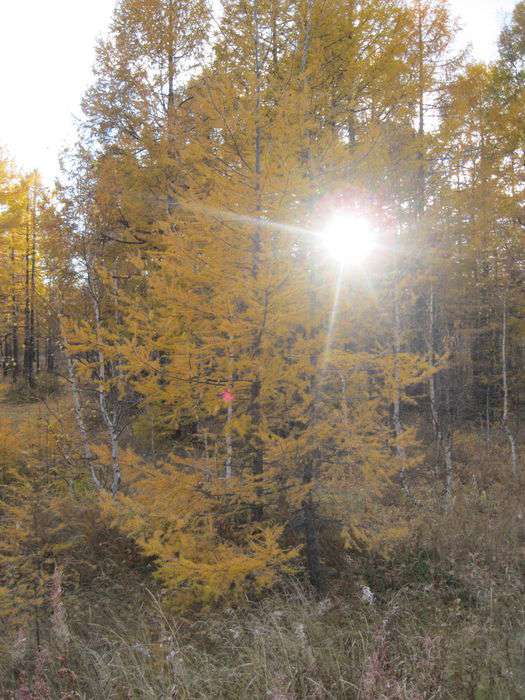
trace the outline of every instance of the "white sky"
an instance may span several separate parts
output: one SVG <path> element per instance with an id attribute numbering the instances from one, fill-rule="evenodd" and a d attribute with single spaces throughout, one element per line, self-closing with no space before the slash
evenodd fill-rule
<path id="1" fill-rule="evenodd" d="M 90 81 L 95 41 L 107 28 L 115 0 L 0 0 L 0 146 L 4 146 L 19 166 L 25 169 L 38 168 L 49 183 L 58 172 L 58 153 L 63 146 L 73 142 L 75 131 L 73 115 L 78 115 L 80 98 Z M 508 17 L 517 0 L 450 0 L 453 13 L 459 16 L 464 27 L 462 43 L 472 42 L 475 57 L 486 60 L 495 56 L 495 42 L 504 19 Z"/>

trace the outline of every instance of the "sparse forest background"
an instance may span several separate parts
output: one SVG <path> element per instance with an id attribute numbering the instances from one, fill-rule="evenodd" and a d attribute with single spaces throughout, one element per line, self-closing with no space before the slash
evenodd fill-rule
<path id="1" fill-rule="evenodd" d="M 525 2 L 519 2 L 499 41 L 499 58 L 491 65 L 474 64 L 452 47 L 457 28 L 441 0 L 225 0 L 220 12 L 202 0 L 119 0 L 107 38 L 98 44 L 93 85 L 85 95 L 77 145 L 63 156 L 63 174 L 53 189 L 43 187 L 37 173 L 21 174 L 5 156 L 0 162 L 0 390 L 0 694 L 6 698 L 211 698 L 508 699 L 525 697 L 524 287 L 525 173 Z M 362 266 L 342 266 L 325 254 L 317 234 L 334 211 L 356 212 L 374 224 L 378 247 Z"/>

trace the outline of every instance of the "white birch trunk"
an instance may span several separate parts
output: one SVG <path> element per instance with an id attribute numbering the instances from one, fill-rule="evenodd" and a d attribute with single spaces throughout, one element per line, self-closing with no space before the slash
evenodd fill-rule
<path id="1" fill-rule="evenodd" d="M 101 415 L 107 431 L 111 453 L 111 461 L 113 476 L 111 488 L 111 492 L 114 498 L 119 491 L 122 481 L 121 470 L 119 460 L 119 443 L 117 425 L 117 417 L 114 411 L 110 411 L 108 398 L 105 386 L 106 380 L 105 358 L 101 346 L 101 335 L 100 331 L 101 323 L 99 302 L 93 289 L 90 288 L 95 318 L 95 325 L 97 346 L 98 370 L 97 393 Z"/>
<path id="2" fill-rule="evenodd" d="M 81 440 L 84 460 L 89 468 L 92 480 L 97 490 L 102 490 L 102 485 L 96 473 L 94 463 L 95 459 L 89 444 L 89 437 L 84 418 L 82 406 L 81 394 L 78 379 L 76 372 L 74 360 L 66 352 L 66 363 L 73 401 L 75 417 Z"/>

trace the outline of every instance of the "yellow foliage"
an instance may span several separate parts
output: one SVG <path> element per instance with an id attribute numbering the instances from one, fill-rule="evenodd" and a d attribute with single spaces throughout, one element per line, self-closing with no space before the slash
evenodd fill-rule
<path id="1" fill-rule="evenodd" d="M 255 485 L 241 484 L 237 479 L 230 482 L 214 479 L 199 470 L 191 469 L 172 463 L 155 467 L 139 466 L 129 495 L 120 495 L 116 502 L 106 498 L 104 508 L 121 528 L 135 538 L 146 556 L 154 557 L 157 562 L 157 574 L 169 591 L 174 605 L 183 607 L 194 604 L 206 605 L 228 597 L 240 597 L 248 590 L 255 591 L 270 587 L 283 573 L 291 571 L 291 563 L 297 556 L 297 549 L 285 550 L 279 543 L 283 527 L 251 523 L 248 514 L 253 504 Z"/>

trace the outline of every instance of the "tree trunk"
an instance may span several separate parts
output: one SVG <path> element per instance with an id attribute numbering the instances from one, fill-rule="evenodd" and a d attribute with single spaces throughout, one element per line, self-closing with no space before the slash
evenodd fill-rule
<path id="1" fill-rule="evenodd" d="M 36 336 L 36 230 L 37 226 L 36 215 L 37 198 L 36 185 L 37 184 L 33 183 L 32 203 L 31 212 L 31 249 L 30 284 L 30 344 L 31 366 L 31 375 L 34 382 L 34 373 L 33 364 L 36 364 L 36 371 L 39 371 L 38 342 Z"/>
<path id="2" fill-rule="evenodd" d="M 252 277 L 255 296 L 257 293 L 257 285 L 259 278 L 262 248 L 260 218 L 262 210 L 261 173 L 262 144 L 260 118 L 260 96 L 261 86 L 260 45 L 258 9 L 257 2 L 255 2 L 253 13 L 254 17 L 255 63 L 254 67 L 256 83 L 255 120 L 255 181 L 254 185 L 255 193 L 256 222 L 252 236 Z M 254 329 L 252 345 L 250 351 L 254 366 L 254 376 L 251 383 L 248 413 L 251 419 L 250 436 L 250 445 L 252 453 L 252 472 L 256 479 L 262 475 L 264 467 L 264 461 L 263 444 L 260 436 L 261 418 L 261 392 L 262 388 L 259 365 L 261 352 L 262 326 Z M 253 505 L 253 516 L 255 520 L 261 520 L 263 516 L 263 505 L 259 502 Z"/>
<path id="3" fill-rule="evenodd" d="M 431 282 L 429 294 L 428 323 L 427 347 L 429 367 L 434 368 L 435 359 L 434 346 L 435 311 L 434 288 L 433 283 Z M 436 377 L 433 373 L 429 378 L 429 397 L 431 414 L 434 437 L 436 442 L 438 450 L 442 440 L 436 392 Z"/>
<path id="4" fill-rule="evenodd" d="M 509 397 L 508 380 L 507 357 L 507 307 L 506 296 L 504 296 L 503 303 L 502 333 L 501 348 L 502 375 L 503 393 L 503 408 L 502 421 L 503 429 L 508 439 L 511 451 L 511 464 L 513 477 L 517 477 L 517 451 L 515 438 L 509 423 Z"/>
<path id="5" fill-rule="evenodd" d="M 50 374 L 54 374 L 55 370 L 55 354 L 54 339 L 50 334 L 46 340 L 46 372 Z"/>
<path id="6" fill-rule="evenodd" d="M 168 11 L 168 21 L 169 25 L 168 32 L 169 37 L 168 42 L 168 96 L 167 119 L 168 143 L 168 155 L 170 160 L 169 167 L 168 184 L 167 209 L 168 215 L 171 219 L 176 205 L 175 194 L 175 189 L 173 180 L 174 162 L 176 158 L 175 133 L 175 47 L 174 24 L 175 20 L 174 13 L 174 2 L 170 0 Z"/>
<path id="7" fill-rule="evenodd" d="M 453 429 L 452 410 L 450 398 L 450 378 L 447 373 L 445 384 L 445 407 L 443 412 L 442 427 L 442 439 L 444 463 L 445 478 L 444 501 L 445 511 L 448 512 L 452 505 L 454 496 L 453 483 L 454 470 L 452 450 L 453 448 Z"/>
<path id="8" fill-rule="evenodd" d="M 420 1 L 417 6 L 418 20 L 418 71 L 419 91 L 418 118 L 419 116 L 418 133 L 419 145 L 418 143 L 417 159 L 419 162 L 417 182 L 417 214 L 420 221 L 422 219 L 425 211 L 426 197 L 426 181 L 425 164 L 423 146 L 423 140 L 425 132 L 425 115 L 424 111 L 425 95 L 424 54 L 423 13 Z"/>
<path id="9" fill-rule="evenodd" d="M 66 363 L 73 401 L 75 417 L 81 440 L 83 455 L 86 466 L 90 472 L 92 480 L 97 490 L 102 490 L 102 485 L 96 473 L 95 466 L 95 458 L 91 450 L 89 443 L 89 437 L 84 418 L 80 389 L 75 367 L 75 363 L 72 357 L 66 353 Z"/>
<path id="10" fill-rule="evenodd" d="M 118 415 L 116 407 L 111 408 L 106 383 L 107 379 L 106 366 L 106 361 L 102 347 L 101 319 L 100 306 L 96 290 L 93 285 L 92 271 L 88 262 L 88 284 L 94 313 L 97 350 L 96 351 L 98 363 L 97 392 L 100 411 L 107 432 L 111 454 L 112 477 L 111 492 L 114 498 L 120 489 L 122 482 L 122 477 L 119 459 L 119 451 Z"/>
<path id="11" fill-rule="evenodd" d="M 306 458 L 303 468 L 302 481 L 304 485 L 308 486 L 309 490 L 301 505 L 302 522 L 304 533 L 304 543 L 308 576 L 311 584 L 320 594 L 324 587 L 324 578 L 321 561 L 317 507 L 314 497 L 313 489 L 321 457 L 320 449 L 315 448 Z M 311 410 L 308 428 L 312 431 L 317 424 L 320 407 L 319 402 L 319 384 L 321 380 L 325 362 L 324 357 L 320 368 L 318 354 L 313 354 L 310 358 L 312 372 L 310 384 L 312 396 Z M 310 339 L 314 340 L 316 336 L 315 313 L 317 302 L 315 291 L 315 274 L 312 270 L 310 285 L 309 306 L 311 321 L 309 333 Z"/>
<path id="12" fill-rule="evenodd" d="M 18 304 L 16 292 L 16 278 L 15 265 L 16 253 L 15 253 L 14 244 L 11 250 L 12 278 L 11 277 L 12 293 L 11 301 L 12 303 L 12 316 L 11 320 L 12 324 L 11 328 L 12 344 L 12 380 L 14 384 L 18 380 L 20 369 L 19 347 L 18 328 Z"/>
<path id="13" fill-rule="evenodd" d="M 111 453 L 111 460 L 113 476 L 111 488 L 111 492 L 114 498 L 116 496 L 120 488 L 122 480 L 121 471 L 119 460 L 119 445 L 116 410 L 111 410 L 105 385 L 106 383 L 106 363 L 104 354 L 101 348 L 101 340 L 100 325 L 101 321 L 98 301 L 93 295 L 93 304 L 95 312 L 95 319 L 97 339 L 98 375 L 97 389 L 100 411 L 107 430 Z"/>
<path id="14" fill-rule="evenodd" d="M 232 441 L 231 426 L 233 415 L 233 407 L 231 401 L 227 407 L 227 411 L 226 432 L 225 436 L 226 448 L 225 475 L 225 479 L 231 479 L 232 475 L 232 470 L 233 450 Z"/>
<path id="15" fill-rule="evenodd" d="M 25 228 L 25 288 L 24 293 L 25 297 L 24 316 L 24 357 L 23 374 L 28 386 L 33 388 L 34 384 L 33 368 L 34 350 L 33 327 L 33 315 L 31 305 L 31 229 L 29 219 L 31 212 L 28 191 L 27 212 L 28 219 Z"/>
<path id="16" fill-rule="evenodd" d="M 394 323 L 393 327 L 394 371 L 393 423 L 396 440 L 396 450 L 397 456 L 401 465 L 400 477 L 402 486 L 405 492 L 409 495 L 409 487 L 407 483 L 406 474 L 407 455 L 404 446 L 402 445 L 403 427 L 401 419 L 401 402 L 400 398 L 401 394 L 399 363 L 399 357 L 401 350 L 401 321 L 399 291 L 400 286 L 398 265 L 398 250 L 399 232 L 396 236 L 396 240 L 394 252 L 394 278 L 393 309 Z"/>
<path id="17" fill-rule="evenodd" d="M 310 486 L 309 491 L 302 503 L 302 514 L 307 571 L 310 583 L 318 593 L 322 593 L 324 586 L 324 573 L 322 568 L 319 535 L 319 526 L 317 508 L 314 498 L 313 487 L 321 456 L 319 450 L 315 449 L 311 455 L 307 455 L 303 470 L 302 480 L 304 484 Z M 310 54 L 311 42 L 313 0 L 308 0 L 306 8 L 307 12 L 301 65 L 305 93 L 308 88 L 308 77 L 306 71 Z M 313 397 L 309 427 L 313 428 L 317 424 L 319 407 L 319 387 L 320 375 L 318 366 L 319 360 L 316 354 L 311 357 L 312 371 L 311 385 Z M 311 320 L 310 337 L 313 340 L 316 334 L 315 321 L 315 314 L 317 303 L 315 292 L 315 270 L 311 271 L 309 307 Z M 311 178 L 311 149 L 309 144 L 306 151 L 305 160 Z M 305 133 L 306 138 L 310 142 L 311 134 Z M 340 292 L 338 287 L 336 295 Z M 334 303 L 334 315 L 336 307 Z"/>

